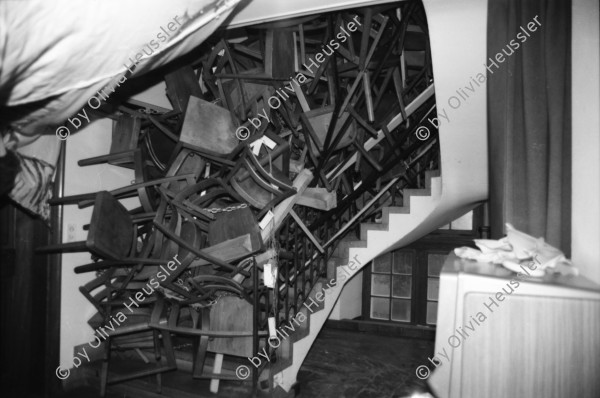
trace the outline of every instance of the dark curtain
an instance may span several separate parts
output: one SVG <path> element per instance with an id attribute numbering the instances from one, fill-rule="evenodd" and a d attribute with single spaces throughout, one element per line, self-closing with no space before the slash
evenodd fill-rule
<path id="1" fill-rule="evenodd" d="M 487 43 L 487 56 L 495 61 L 497 52 L 503 54 L 504 62 L 495 67 L 487 60 L 490 193 L 490 222 L 492 238 L 498 239 L 505 234 L 504 224 L 509 221 L 516 228 L 537 237 L 544 237 L 546 241 L 570 256 L 571 213 L 571 2 L 562 0 L 489 0 Z M 539 23 L 535 32 L 527 30 L 529 24 L 536 16 Z M 529 36 L 524 35 L 522 27 L 526 30 Z"/>

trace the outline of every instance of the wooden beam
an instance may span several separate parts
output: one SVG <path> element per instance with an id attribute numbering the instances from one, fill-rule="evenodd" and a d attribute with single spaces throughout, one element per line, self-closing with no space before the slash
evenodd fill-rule
<path id="1" fill-rule="evenodd" d="M 328 211 L 336 207 L 337 205 L 337 197 L 335 191 L 329 192 L 324 188 L 307 188 L 300 196 L 298 199 L 297 204 L 321 210 Z"/>
<path id="2" fill-rule="evenodd" d="M 304 169 L 295 179 L 292 186 L 297 190 L 296 194 L 284 200 L 277 205 L 273 212 L 274 216 L 273 220 L 261 231 L 263 241 L 266 244 L 269 240 L 273 231 L 277 230 L 283 221 L 288 215 L 298 200 L 300 196 L 306 189 L 314 177 L 312 173 L 309 169 Z"/>
<path id="3" fill-rule="evenodd" d="M 314 236 L 308 229 L 299 216 L 292 210 L 291 209 L 290 214 L 303 231 L 315 246 L 321 253 L 325 253 L 323 248 Z"/>

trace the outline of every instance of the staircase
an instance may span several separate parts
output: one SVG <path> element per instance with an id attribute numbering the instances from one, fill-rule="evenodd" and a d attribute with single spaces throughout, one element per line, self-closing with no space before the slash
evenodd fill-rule
<path id="1" fill-rule="evenodd" d="M 404 207 L 383 207 L 383 216 L 380 223 L 363 223 L 360 227 L 360 240 L 342 240 L 327 264 L 327 279 L 320 280 L 313 288 L 301 311 L 306 318 L 299 329 L 283 341 L 278 353 L 277 362 L 270 368 L 274 390 L 280 392 L 274 396 L 282 395 L 291 389 L 296 380 L 296 376 L 311 346 L 342 292 L 343 286 L 359 269 L 388 248 L 396 244 L 399 236 L 406 235 L 423 223 L 439 204 L 442 196 L 442 187 L 441 178 L 438 171 L 427 171 L 426 176 L 426 189 L 406 189 L 404 193 Z"/>
<path id="2" fill-rule="evenodd" d="M 346 283 L 364 266 L 374 258 L 387 251 L 407 245 L 470 210 L 488 197 L 486 85 L 482 83 L 468 98 L 462 100 L 458 107 L 449 106 L 449 98 L 457 95 L 459 89 L 479 73 L 485 74 L 487 3 L 474 0 L 423 0 L 426 12 L 435 81 L 435 96 L 438 114 L 439 170 L 425 172 L 425 189 L 404 189 L 403 207 L 384 207 L 379 222 L 361 223 L 359 237 L 340 239 L 326 265 L 326 278 L 320 278 L 313 286 L 301 307 L 285 330 L 289 337 L 283 338 L 268 366 L 260 373 L 260 388 L 271 392 L 271 396 L 291 396 L 298 372 L 312 345 L 339 298 Z M 256 9 L 249 7 L 236 14 L 230 26 L 244 25 L 302 15 L 319 9 L 318 5 L 310 5 L 307 11 L 285 3 L 291 9 L 273 9 L 260 17 L 255 13 Z M 336 8 L 352 7 L 353 1 L 336 1 Z M 457 43 L 468 43 L 469 51 L 460 51 Z M 431 127 L 431 121 L 424 120 L 422 125 Z M 440 114 L 446 115 L 448 119 L 442 119 Z"/>

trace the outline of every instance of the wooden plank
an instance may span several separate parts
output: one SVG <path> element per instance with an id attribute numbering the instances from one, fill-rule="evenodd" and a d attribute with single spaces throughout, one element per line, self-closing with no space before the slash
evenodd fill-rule
<path id="1" fill-rule="evenodd" d="M 310 108 L 300 85 L 294 80 L 293 79 L 291 85 L 292 85 L 297 97 L 303 111 L 304 112 L 309 112 Z"/>
<path id="2" fill-rule="evenodd" d="M 261 233 L 264 242 L 267 243 L 271 237 L 271 233 L 278 228 L 297 202 L 299 197 L 306 189 L 313 178 L 312 172 L 305 168 L 295 179 L 293 184 L 298 193 L 280 202 L 275 208 L 273 212 L 274 218 Z"/>
<path id="3" fill-rule="evenodd" d="M 371 88 L 370 78 L 368 72 L 363 76 L 363 89 L 365 93 L 365 102 L 366 102 L 368 118 L 369 122 L 373 123 L 375 119 L 373 102 Z"/>
<path id="4" fill-rule="evenodd" d="M 324 249 L 314 236 L 308 229 L 299 216 L 292 210 L 291 209 L 290 214 L 303 231 L 315 246 L 321 253 L 324 253 Z"/>
<path id="5" fill-rule="evenodd" d="M 337 197 L 335 191 L 329 192 L 324 188 L 307 188 L 300 196 L 298 199 L 297 204 L 321 210 L 328 211 L 336 207 L 337 205 Z"/>

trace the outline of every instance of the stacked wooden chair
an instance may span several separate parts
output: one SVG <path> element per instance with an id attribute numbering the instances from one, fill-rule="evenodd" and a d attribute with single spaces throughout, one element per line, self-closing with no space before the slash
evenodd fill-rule
<path id="1" fill-rule="evenodd" d="M 422 101 L 423 93 L 431 93 L 431 61 L 422 11 L 411 2 L 299 18 L 230 32 L 226 37 L 209 38 L 210 47 L 190 64 L 169 72 L 165 77 L 167 95 L 173 111 L 131 100 L 120 106 L 114 115 L 112 143 L 108 154 L 79 161 L 79 166 L 109 164 L 134 170 L 133 184 L 116 189 L 53 199 L 51 205 L 94 206 L 86 241 L 43 247 L 40 252 L 88 251 L 93 260 L 74 269 L 75 273 L 96 273 L 80 290 L 98 311 L 89 322 L 95 329 L 115 319 L 115 309 L 124 302 L 153 290 L 130 318 L 105 339 L 100 391 L 105 394 L 107 384 L 155 374 L 160 389 L 162 373 L 185 367 L 194 378 L 212 378 L 211 390 L 217 391 L 219 380 L 234 378 L 231 365 L 267 346 L 267 319 L 274 316 L 278 325 L 293 315 L 280 303 L 299 300 L 315 283 L 302 277 L 302 293 L 284 284 L 304 272 L 304 262 L 313 255 L 293 241 L 278 242 L 282 225 L 296 224 L 295 236 L 305 234 L 316 251 L 323 255 L 330 219 L 350 219 L 362 204 L 354 191 L 375 193 L 401 173 L 406 184 L 412 183 L 411 167 L 433 159 L 409 133 L 428 113 L 418 108 L 428 107 L 431 113 L 433 99 Z M 116 352 L 128 349 L 154 358 L 148 368 L 117 377 L 108 374 Z M 294 263 L 296 268 L 282 269 L 275 289 L 260 282 L 266 262 L 275 265 L 278 257 Z M 173 339 L 190 339 L 194 348 L 189 356 L 174 347 Z M 334 41 L 339 45 L 318 65 L 310 63 Z M 122 198 L 139 198 L 140 206 L 127 210 L 121 202 Z M 395 202 L 394 196 L 384 196 L 376 211 Z M 396 161 L 401 154 L 408 154 L 404 164 Z M 354 21 L 360 21 L 350 33 L 346 28 Z"/>

